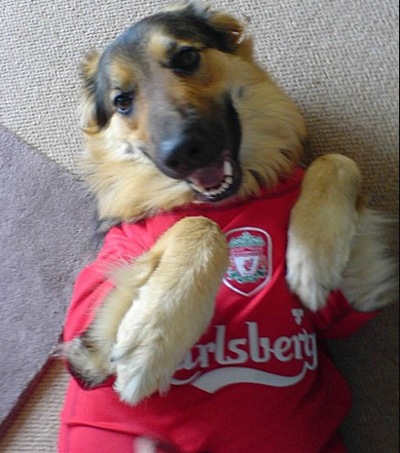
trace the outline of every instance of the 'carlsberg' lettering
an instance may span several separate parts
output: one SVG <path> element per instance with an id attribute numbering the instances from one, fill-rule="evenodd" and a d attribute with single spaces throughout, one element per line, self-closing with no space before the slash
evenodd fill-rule
<path id="1" fill-rule="evenodd" d="M 318 362 L 316 335 L 308 332 L 303 328 L 300 333 L 290 336 L 281 336 L 273 341 L 267 337 L 260 337 L 258 322 L 247 322 L 247 337 L 227 340 L 226 332 L 227 328 L 224 324 L 215 326 L 215 341 L 205 344 L 198 344 L 188 353 L 178 369 L 192 372 L 189 378 L 185 379 L 174 378 L 171 384 L 178 385 L 190 384 L 212 393 L 229 384 L 247 382 L 281 387 L 295 384 L 301 381 L 308 370 L 315 370 Z M 300 372 L 294 376 L 281 376 L 258 369 L 260 364 L 266 364 L 273 359 L 285 364 L 294 361 L 300 364 Z M 212 371 L 204 371 L 216 363 L 222 366 Z M 265 365 L 264 370 L 269 369 Z M 257 368 L 251 367 L 256 364 Z"/>

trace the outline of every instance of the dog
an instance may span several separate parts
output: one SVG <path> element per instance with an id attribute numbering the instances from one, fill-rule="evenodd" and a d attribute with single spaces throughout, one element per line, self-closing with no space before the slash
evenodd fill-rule
<path id="1" fill-rule="evenodd" d="M 347 335 L 393 299 L 395 269 L 383 243 L 385 219 L 363 205 L 361 173 L 355 162 L 340 154 L 320 156 L 304 172 L 299 168 L 306 136 L 305 122 L 298 108 L 254 59 L 252 40 L 243 24 L 230 14 L 193 1 L 175 5 L 133 24 L 101 52 L 90 52 L 82 66 L 83 94 L 81 113 L 85 142 L 84 166 L 88 183 L 95 194 L 102 228 L 106 231 L 105 245 L 96 262 L 79 277 L 65 327 L 63 355 L 74 378 L 72 393 L 67 397 L 61 446 L 74 418 L 94 427 L 100 440 L 100 429 L 122 431 L 137 446 L 135 451 L 166 451 L 232 453 L 277 451 L 304 452 L 346 451 L 335 433 L 349 407 L 347 388 L 318 347 L 317 334 L 325 337 Z M 321 403 L 312 400 L 326 374 L 330 376 L 324 392 L 334 395 Z M 90 404 L 85 416 L 73 413 L 71 400 L 79 395 L 81 405 Z M 101 451 L 100 441 L 92 448 L 93 436 L 88 434 L 82 451 Z M 273 303 L 264 301 L 262 294 L 280 287 Z M 105 451 L 126 451 L 110 438 Z M 301 405 L 297 417 L 285 405 Z M 290 363 L 300 368 L 284 369 Z M 347 315 L 353 319 L 346 328 Z M 291 324 L 280 332 L 278 326 Z"/>

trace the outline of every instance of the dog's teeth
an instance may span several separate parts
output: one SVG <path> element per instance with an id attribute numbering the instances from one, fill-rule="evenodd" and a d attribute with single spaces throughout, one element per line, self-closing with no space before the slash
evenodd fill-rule
<path id="1" fill-rule="evenodd" d="M 192 188 L 198 192 L 203 193 L 205 191 L 204 188 L 194 183 L 190 183 Z"/>
<path id="2" fill-rule="evenodd" d="M 227 176 L 233 176 L 233 169 L 231 163 L 229 161 L 225 161 L 224 164 L 224 175 Z"/>
<path id="3" fill-rule="evenodd" d="M 214 196 L 218 195 L 222 193 L 226 190 L 223 186 L 221 186 L 218 188 L 213 190 L 209 190 L 205 193 L 209 196 Z"/>
<path id="4" fill-rule="evenodd" d="M 226 161 L 224 163 L 224 179 L 218 188 L 206 188 L 202 187 L 195 183 L 191 182 L 191 187 L 197 192 L 208 197 L 212 197 L 220 195 L 230 188 L 233 182 L 233 168 L 230 162 Z"/>

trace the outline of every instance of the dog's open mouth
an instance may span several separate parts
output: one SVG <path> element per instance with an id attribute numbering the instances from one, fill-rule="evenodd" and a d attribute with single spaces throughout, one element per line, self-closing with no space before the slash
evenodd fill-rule
<path id="1" fill-rule="evenodd" d="M 187 181 L 196 193 L 198 200 L 206 202 L 217 202 L 228 198 L 235 194 L 240 186 L 241 176 L 238 165 L 231 157 L 229 152 L 225 151 L 219 159 L 211 165 L 194 171 L 187 177 Z"/>

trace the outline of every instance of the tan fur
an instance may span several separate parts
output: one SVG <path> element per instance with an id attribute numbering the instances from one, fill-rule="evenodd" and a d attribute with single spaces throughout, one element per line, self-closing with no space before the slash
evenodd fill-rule
<path id="1" fill-rule="evenodd" d="M 293 291 L 299 295 L 307 306 L 315 311 L 325 303 L 328 293 L 339 286 L 343 272 L 348 262 L 352 243 L 356 234 L 359 214 L 356 208 L 361 194 L 361 175 L 359 169 L 353 161 L 344 156 L 336 154 L 331 154 L 317 159 L 307 171 L 302 186 L 302 195 L 292 211 L 289 232 L 289 241 L 287 253 L 288 274 L 287 279 Z M 321 230 L 324 234 L 321 242 Z M 314 296 L 311 300 L 310 293 Z"/>
<path id="2" fill-rule="evenodd" d="M 170 229 L 155 246 L 151 253 L 156 255 L 158 260 L 157 266 L 145 284 L 140 287 L 140 292 L 119 326 L 117 338 L 111 357 L 117 361 L 117 375 L 116 388 L 123 400 L 134 404 L 140 401 L 144 395 L 149 395 L 158 389 L 161 393 L 167 390 L 171 378 L 185 354 L 196 342 L 206 329 L 214 312 L 214 300 L 228 263 L 228 249 L 225 237 L 214 223 L 202 217 L 193 217 L 181 220 Z"/>
<path id="3" fill-rule="evenodd" d="M 238 196 L 244 198 L 258 193 L 260 183 L 270 188 L 283 176 L 291 171 L 301 155 L 302 145 L 306 133 L 304 121 L 296 106 L 255 61 L 252 55 L 252 41 L 247 37 L 232 54 L 224 54 L 213 49 L 206 49 L 203 53 L 204 63 L 200 72 L 191 78 L 190 84 L 183 84 L 180 79 L 168 72 L 158 74 L 153 90 L 166 90 L 168 94 L 178 104 L 193 104 L 201 110 L 207 110 L 208 104 L 222 92 L 228 89 L 232 96 L 235 107 L 239 113 L 243 129 L 241 153 L 243 180 Z M 143 118 L 134 125 L 123 128 L 119 123 L 132 121 L 123 118 L 113 119 L 107 129 L 94 132 L 92 128 L 85 136 L 86 155 L 84 168 L 87 174 L 87 178 L 98 198 L 100 218 L 119 218 L 125 221 L 137 220 L 157 212 L 186 204 L 194 200 L 193 192 L 187 184 L 170 179 L 154 168 L 148 168 L 153 165 L 139 152 L 124 155 L 120 150 L 129 145 L 133 149 L 147 144 L 149 138 L 137 133 L 138 124 L 143 124 L 146 114 L 140 107 L 138 115 Z M 150 40 L 149 58 L 153 58 L 154 51 L 162 59 L 162 48 L 171 38 L 156 31 Z M 230 16 L 223 14 L 215 18 L 222 28 L 232 24 L 234 36 L 239 32 L 238 22 Z M 86 108 L 90 100 L 85 99 L 82 111 L 83 123 L 92 124 L 92 109 Z M 143 101 L 139 93 L 139 103 Z"/>
<path id="4" fill-rule="evenodd" d="M 351 245 L 350 255 L 338 286 L 357 311 L 367 312 L 381 309 L 398 299 L 399 283 L 398 261 L 389 253 L 388 246 L 385 240 L 393 222 L 372 210 L 363 208 L 360 213 L 358 221 L 356 234 Z"/>
<path id="5" fill-rule="evenodd" d="M 225 237 L 215 223 L 203 217 L 189 217 L 178 222 L 159 239 L 151 250 L 133 262 L 120 267 L 114 273 L 115 288 L 105 300 L 85 337 L 86 348 L 79 337 L 65 346 L 65 352 L 72 368 L 87 382 L 96 385 L 116 371 L 118 378 L 115 386 L 125 401 L 134 403 L 157 390 L 167 390 L 170 378 L 188 349 L 197 341 L 208 325 L 214 311 L 214 299 L 228 263 L 228 249 Z"/>
<path id="6" fill-rule="evenodd" d="M 288 235 L 287 264 L 288 271 L 287 276 L 288 284 L 308 308 L 315 311 L 325 305 L 328 293 L 332 290 L 341 289 L 351 304 L 359 311 L 371 311 L 382 307 L 394 301 L 398 287 L 397 268 L 395 261 L 389 256 L 385 239 L 388 221 L 376 212 L 366 209 L 362 202 L 361 190 L 362 180 L 360 170 L 354 162 L 343 155 L 333 154 L 320 157 L 307 170 L 302 186 L 301 196 L 292 211 Z"/>
<path id="7" fill-rule="evenodd" d="M 304 122 L 296 107 L 279 88 L 275 86 L 259 68 L 235 57 L 230 57 L 238 61 L 231 67 L 247 75 L 233 84 L 237 91 L 244 85 L 245 91 L 241 98 L 233 89 L 235 105 L 240 115 L 243 126 L 242 163 L 243 177 L 244 181 L 239 192 L 239 197 L 244 198 L 258 193 L 261 181 L 264 186 L 271 187 L 283 176 L 291 171 L 301 155 L 302 141 L 305 137 L 305 129 Z M 100 218 L 115 217 L 128 221 L 140 219 L 160 210 L 184 205 L 194 200 L 194 196 L 189 186 L 184 182 L 177 182 L 161 173 L 141 155 L 122 156 L 115 152 L 125 146 L 128 141 L 129 134 L 114 134 L 108 130 L 86 135 L 86 144 L 85 169 L 88 181 L 98 197 Z M 134 147 L 136 142 L 134 140 L 129 142 Z M 250 67 L 251 74 L 246 73 Z"/>
<path id="8" fill-rule="evenodd" d="M 195 195 L 187 181 L 171 179 L 159 170 L 145 151 L 151 148 L 151 136 L 148 132 L 150 103 L 165 99 L 177 106 L 191 106 L 208 116 L 212 111 L 213 100 L 228 92 L 242 124 L 240 161 L 243 177 L 236 196 L 242 200 L 257 194 L 261 187 L 272 187 L 283 177 L 289 174 L 300 159 L 305 132 L 305 124 L 297 108 L 254 60 L 251 38 L 244 36 L 244 26 L 231 16 L 196 3 L 194 7 L 198 16 L 224 31 L 230 51 L 223 52 L 210 48 L 202 48 L 202 62 L 200 70 L 185 80 L 162 67 L 171 44 L 200 46 L 199 42 L 187 42 L 156 26 L 141 53 L 152 73 L 151 79 L 143 81 L 134 62 L 117 55 L 111 58 L 112 89 L 135 90 L 137 110 L 126 118 L 113 111 L 107 124 L 102 128 L 95 122 L 95 99 L 91 84 L 98 68 L 99 54 L 91 53 L 83 66 L 85 86 L 82 114 L 86 145 L 85 169 L 88 181 L 97 197 L 100 220 L 132 221 L 196 201 Z M 200 216 L 179 221 L 146 253 L 134 262 L 120 267 L 112 276 L 116 286 L 96 314 L 95 320 L 87 332 L 64 347 L 64 352 L 74 372 L 84 378 L 89 386 L 97 384 L 113 373 L 117 375 L 116 389 L 125 402 L 136 403 L 156 390 L 164 391 L 179 362 L 205 329 L 212 315 L 214 297 L 225 271 L 228 253 L 225 238 L 216 225 Z M 356 309 L 367 311 L 388 303 L 393 291 L 394 264 L 386 257 L 381 219 L 361 206 L 361 174 L 355 163 L 344 156 L 333 154 L 317 159 L 306 172 L 300 197 L 292 213 L 287 254 L 288 284 L 308 308 L 316 310 L 324 305 L 329 291 L 341 287 Z M 179 5 L 172 10 L 184 11 L 186 6 Z"/>
<path id="9" fill-rule="evenodd" d="M 120 55 L 116 55 L 110 63 L 109 70 L 111 86 L 115 89 L 128 91 L 135 88 L 136 84 L 136 80 L 137 76 L 134 65 L 131 59 Z"/>

